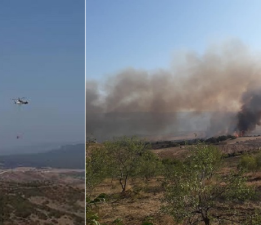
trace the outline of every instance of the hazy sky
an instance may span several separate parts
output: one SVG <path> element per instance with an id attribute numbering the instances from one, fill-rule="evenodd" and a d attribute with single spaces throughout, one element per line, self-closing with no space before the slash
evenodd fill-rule
<path id="1" fill-rule="evenodd" d="M 261 50 L 261 31 L 259 23 L 261 16 L 260 12 L 261 6 L 261 1 L 257 0 L 246 1 L 244 0 L 215 0 L 211 1 L 207 0 L 133 0 L 129 1 L 117 0 L 106 1 L 100 0 L 87 0 L 86 4 L 87 8 L 86 18 L 87 38 L 86 50 L 87 50 L 86 66 L 87 78 L 99 79 L 123 69 L 127 67 L 132 67 L 140 69 L 147 69 L 168 68 L 173 58 L 176 51 L 192 50 L 201 53 L 211 44 L 219 43 L 227 40 L 237 38 L 254 50 Z"/>
<path id="2" fill-rule="evenodd" d="M 30 145 L 35 143 L 56 142 L 84 141 L 84 132 L 85 110 L 84 106 L 85 80 L 85 73 L 84 69 L 85 65 L 84 55 L 85 33 L 85 4 L 84 0 L 24 0 L 26 1 L 14 0 L 11 1 L 5 0 L 0 2 L 0 90 L 0 138 L 1 148 L 8 146 Z M 19 97 L 26 97 L 30 104 L 23 106 L 20 113 L 17 106 L 13 104 L 12 99 Z M 15 135 L 22 135 L 22 138 L 17 140 Z"/>

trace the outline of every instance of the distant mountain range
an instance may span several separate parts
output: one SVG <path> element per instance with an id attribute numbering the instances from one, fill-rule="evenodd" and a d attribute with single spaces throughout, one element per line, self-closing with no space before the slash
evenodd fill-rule
<path id="1" fill-rule="evenodd" d="M 61 146 L 78 144 L 83 142 L 81 141 L 77 142 L 53 142 L 37 143 L 29 145 L 23 145 L 8 147 L 4 147 L 0 146 L 0 155 L 7 155 L 18 154 L 37 153 L 46 152 L 51 150 L 60 148 Z"/>
<path id="2" fill-rule="evenodd" d="M 52 150 L 45 152 L 38 153 L 22 154 L 4 155 L 0 156 L 0 163 L 2 168 L 9 168 L 22 167 L 20 166 L 27 167 L 35 167 L 39 168 L 46 167 L 58 168 L 79 169 L 85 169 L 85 144 L 76 144 L 74 145 L 69 145 L 63 146 L 58 149 Z"/>

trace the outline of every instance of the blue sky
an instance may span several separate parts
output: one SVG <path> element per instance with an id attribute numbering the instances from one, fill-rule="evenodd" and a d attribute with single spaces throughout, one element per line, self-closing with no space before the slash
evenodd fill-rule
<path id="1" fill-rule="evenodd" d="M 176 51 L 192 50 L 202 54 L 210 44 L 218 43 L 232 39 L 239 39 L 253 50 L 260 50 L 261 46 L 261 30 L 259 24 L 261 17 L 260 11 L 261 7 L 261 1 L 257 0 L 246 1 L 244 0 L 212 0 L 133 0 L 129 1 L 117 0 L 106 1 L 98 0 L 86 0 L 86 68 L 87 79 L 93 79 L 100 80 L 107 76 L 115 73 L 127 67 L 131 67 L 151 70 L 159 68 L 167 68 L 171 65 L 171 61 Z"/>
<path id="2" fill-rule="evenodd" d="M 85 100 L 85 70 L 84 50 L 85 38 L 85 4 L 84 0 L 43 0 L 29 0 L 23 1 L 15 0 L 11 1 L 5 0 L 0 2 L 0 90 L 0 135 L 1 147 L 10 146 L 28 145 L 37 143 L 56 142 L 84 141 Z M 29 105 L 22 107 L 22 112 L 18 112 L 11 99 L 17 97 L 26 97 L 29 101 Z M 23 136 L 18 140 L 15 138 L 18 134 Z"/>

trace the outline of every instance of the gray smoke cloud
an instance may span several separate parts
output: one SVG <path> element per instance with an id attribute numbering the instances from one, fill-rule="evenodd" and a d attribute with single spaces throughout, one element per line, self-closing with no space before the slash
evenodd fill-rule
<path id="1" fill-rule="evenodd" d="M 261 87 L 258 89 L 250 90 L 244 93 L 243 92 L 242 98 L 241 100 L 243 105 L 242 106 L 240 112 L 238 112 L 237 116 L 238 120 L 237 125 L 237 131 L 242 133 L 243 134 L 253 131 L 257 127 L 255 126 L 260 125 L 261 113 Z"/>
<path id="2" fill-rule="evenodd" d="M 105 139 L 119 135 L 154 135 L 181 134 L 189 131 L 204 130 L 206 136 L 230 133 L 243 130 L 246 132 L 254 130 L 261 117 L 261 107 L 255 105 L 261 102 L 261 70 L 260 57 L 250 52 L 245 45 L 238 41 L 231 41 L 220 46 L 210 47 L 204 54 L 200 55 L 193 52 L 189 52 L 179 56 L 184 61 L 177 64 L 174 60 L 171 69 L 161 69 L 153 71 L 139 70 L 132 68 L 125 69 L 101 82 L 87 81 L 86 86 L 86 134 L 92 133 L 100 139 Z"/>

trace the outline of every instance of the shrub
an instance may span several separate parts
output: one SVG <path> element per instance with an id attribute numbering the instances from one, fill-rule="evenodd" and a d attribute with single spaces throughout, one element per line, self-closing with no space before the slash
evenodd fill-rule
<path id="1" fill-rule="evenodd" d="M 143 225 L 153 225 L 153 223 L 151 222 L 146 221 L 141 224 Z"/>
<path id="2" fill-rule="evenodd" d="M 247 171 L 252 172 L 257 170 L 257 158 L 251 155 L 243 155 L 240 160 L 239 165 L 239 167 L 246 170 Z"/>
<path id="3" fill-rule="evenodd" d="M 118 218 L 114 220 L 113 223 L 115 225 L 124 225 L 122 221 L 122 219 Z"/>

